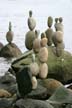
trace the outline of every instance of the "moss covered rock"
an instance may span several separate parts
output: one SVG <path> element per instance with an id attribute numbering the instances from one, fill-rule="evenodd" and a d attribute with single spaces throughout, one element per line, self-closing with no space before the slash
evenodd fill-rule
<path id="1" fill-rule="evenodd" d="M 21 55 L 22 54 L 20 49 L 15 45 L 17 44 L 12 43 L 10 44 L 8 44 L 3 47 L 0 51 L 0 57 L 10 58 L 13 57 L 17 57 Z"/>
<path id="2" fill-rule="evenodd" d="M 48 62 L 47 60 L 48 68 L 48 79 L 50 77 L 51 78 L 58 79 L 56 80 L 60 81 L 64 83 L 68 83 L 68 81 L 72 80 L 72 57 L 70 53 L 66 51 L 63 51 L 62 55 L 59 57 L 58 58 L 54 52 L 54 47 L 48 47 L 48 53 L 49 51 L 48 56 Z M 32 53 L 34 52 L 30 51 L 25 53 L 24 54 L 24 55 L 16 60 L 12 63 L 12 68 L 16 71 L 23 67 L 24 66 L 29 65 L 32 61 Z M 39 62 L 38 54 L 36 54 L 36 60 L 39 65 L 40 65 L 40 60 Z"/>

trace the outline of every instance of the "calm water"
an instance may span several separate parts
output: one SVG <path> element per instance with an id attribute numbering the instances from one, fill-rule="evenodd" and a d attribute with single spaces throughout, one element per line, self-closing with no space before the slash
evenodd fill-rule
<path id="1" fill-rule="evenodd" d="M 35 0 L 37 1 L 31 0 L 2 0 L 2 1 L 0 0 L 0 43 L 1 41 L 4 45 L 7 44 L 6 37 L 5 39 L 6 33 L 8 30 L 8 22 L 11 21 L 12 23 L 13 28 L 12 26 L 12 28 L 14 32 L 14 37 L 13 42 L 17 44 L 17 45 L 22 51 L 22 52 L 26 51 L 25 44 L 24 45 L 25 35 L 28 30 L 27 21 L 28 16 L 28 12 L 30 9 L 33 10 L 33 15 L 35 18 L 37 22 L 37 24 L 36 29 L 40 30 L 40 33 L 45 31 L 47 28 L 47 20 L 48 16 L 52 16 L 53 18 L 62 16 L 64 21 L 63 20 L 64 28 L 64 36 L 65 48 L 72 53 L 72 11 L 71 13 L 72 7 L 72 1 L 70 0 Z M 0 75 L 1 75 L 5 72 L 7 71 L 10 66 L 10 59 L 8 62 L 6 59 L 2 58 L 0 58 Z M 54 27 L 53 28 L 54 30 Z"/>

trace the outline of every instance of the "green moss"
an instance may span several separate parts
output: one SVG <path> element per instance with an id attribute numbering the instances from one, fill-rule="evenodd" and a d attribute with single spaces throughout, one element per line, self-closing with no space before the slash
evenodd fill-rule
<path id="1" fill-rule="evenodd" d="M 49 54 L 47 63 L 49 68 L 48 77 L 48 78 L 51 77 L 49 78 L 54 78 L 64 83 L 68 82 L 67 81 L 72 79 L 72 57 L 70 53 L 66 51 L 64 51 L 60 57 L 57 57 L 54 53 L 54 47 L 48 47 L 48 50 Z M 21 67 L 20 68 L 23 66 L 28 65 L 32 62 L 32 51 L 30 52 L 28 52 L 23 55 L 22 59 L 17 60 L 13 63 L 12 64 L 13 67 L 17 68 Z M 40 63 L 38 58 L 38 54 L 36 54 L 36 60 L 39 65 L 40 65 Z M 28 54 L 27 56 L 25 55 Z"/>

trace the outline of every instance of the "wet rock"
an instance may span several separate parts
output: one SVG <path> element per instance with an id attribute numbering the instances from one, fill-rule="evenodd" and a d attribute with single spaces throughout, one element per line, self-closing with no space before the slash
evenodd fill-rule
<path id="1" fill-rule="evenodd" d="M 0 89 L 2 89 L 6 90 L 12 94 L 12 95 L 17 92 L 17 87 L 15 75 L 14 77 L 12 74 L 8 73 L 7 72 L 4 76 L 0 77 Z"/>
<path id="2" fill-rule="evenodd" d="M 5 98 L 0 98 L 0 108 L 12 108 L 12 105 L 14 100 L 10 98 L 9 99 Z"/>
<path id="3" fill-rule="evenodd" d="M 31 73 L 29 68 L 27 67 L 25 67 L 21 69 L 16 75 L 17 82 L 18 86 L 19 94 L 20 92 L 21 97 L 25 97 L 26 95 L 32 91 L 32 80 L 31 82 L 32 77 L 32 73 Z"/>
<path id="4" fill-rule="evenodd" d="M 13 57 L 17 57 L 22 54 L 20 50 L 16 45 L 17 44 L 12 43 L 10 44 L 8 44 L 3 47 L 0 51 L 0 57 L 10 58 Z"/>
<path id="5" fill-rule="evenodd" d="M 0 78 L 0 82 L 4 84 L 10 83 L 11 84 L 15 84 L 16 82 L 16 77 L 8 72 L 6 72 L 5 75 Z"/>
<path id="6" fill-rule="evenodd" d="M 11 97 L 11 94 L 7 91 L 3 89 L 0 89 L 0 98 L 4 97 L 7 98 Z"/>
<path id="7" fill-rule="evenodd" d="M 31 91 L 32 92 L 28 94 L 27 97 L 30 98 L 34 99 L 43 100 L 47 98 L 48 98 L 47 95 L 47 90 L 44 86 L 43 88 L 43 85 L 39 84 L 39 81 L 38 84 L 37 88 Z"/>
<path id="8" fill-rule="evenodd" d="M 15 107 L 13 108 L 53 108 L 53 106 L 52 106 L 47 102 L 39 100 L 27 99 L 23 99 L 25 100 L 21 99 L 19 100 L 15 103 Z"/>

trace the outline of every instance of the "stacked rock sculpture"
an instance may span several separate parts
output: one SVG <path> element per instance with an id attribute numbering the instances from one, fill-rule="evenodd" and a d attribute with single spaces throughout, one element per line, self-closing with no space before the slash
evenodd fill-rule
<path id="1" fill-rule="evenodd" d="M 35 30 L 36 39 L 33 41 L 33 51 L 36 53 L 38 53 L 40 49 L 41 45 L 40 44 L 40 39 L 38 38 L 39 36 L 39 30 Z"/>
<path id="2" fill-rule="evenodd" d="M 12 26 L 10 21 L 9 24 L 9 30 L 6 35 L 6 39 L 10 45 L 10 43 L 11 43 L 13 39 L 13 35 L 14 35 L 12 31 Z"/>
<path id="3" fill-rule="evenodd" d="M 58 18 L 55 18 L 55 26 L 54 26 L 56 31 L 53 35 L 52 39 L 54 44 L 56 48 L 56 56 L 60 57 L 61 56 L 63 51 L 65 47 L 63 40 L 63 33 L 64 35 L 63 30 L 63 26 L 62 21 L 63 21 L 62 17 Z M 58 23 L 58 21 L 59 21 L 59 22 Z"/>
<path id="4" fill-rule="evenodd" d="M 28 20 L 27 24 L 28 22 L 28 26 L 30 30 L 30 31 L 27 32 L 25 39 L 25 45 L 28 50 L 32 50 L 33 46 L 33 42 L 36 37 L 34 30 L 36 26 L 36 22 L 34 18 L 32 16 L 32 11 L 29 11 L 29 16 Z"/>
<path id="5" fill-rule="evenodd" d="M 48 18 L 47 24 L 49 28 L 45 31 L 47 39 L 48 39 L 48 41 L 47 45 L 50 46 L 52 45 L 52 41 L 53 29 L 51 28 L 53 23 L 53 18 L 51 16 L 49 17 Z"/>
<path id="6" fill-rule="evenodd" d="M 52 40 L 53 38 L 53 42 L 56 48 L 56 56 L 60 57 L 61 56 L 65 46 L 63 40 L 63 32 L 59 31 L 56 31 L 54 34 Z"/>
<path id="7" fill-rule="evenodd" d="M 38 57 L 39 55 L 40 66 L 39 73 L 39 77 L 43 79 L 47 77 L 48 71 L 48 66 L 46 62 L 47 62 L 48 58 L 48 48 L 46 47 L 47 43 L 47 41 L 43 40 L 41 40 L 41 45 L 42 45 L 40 49 L 39 53 Z M 42 39 L 43 39 L 43 38 L 42 37 Z M 43 45 L 43 43 L 44 43 L 44 44 Z"/>
<path id="8" fill-rule="evenodd" d="M 37 63 L 36 61 L 35 63 L 35 54 L 32 54 L 32 63 L 29 65 L 30 71 L 32 74 L 32 89 L 36 89 L 37 87 L 37 81 L 36 77 L 39 73 L 39 67 Z"/>

